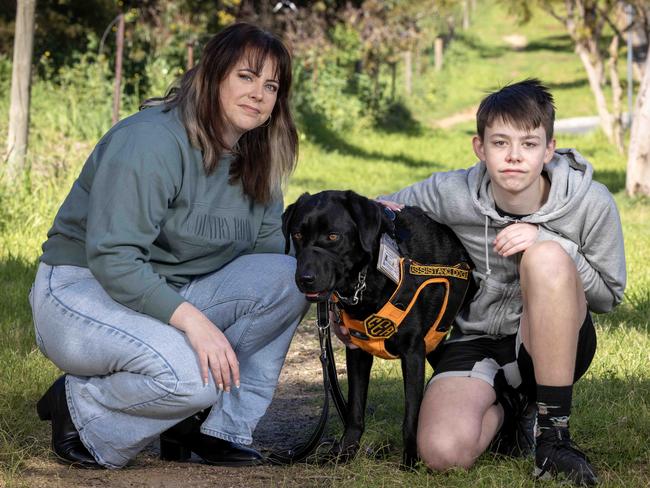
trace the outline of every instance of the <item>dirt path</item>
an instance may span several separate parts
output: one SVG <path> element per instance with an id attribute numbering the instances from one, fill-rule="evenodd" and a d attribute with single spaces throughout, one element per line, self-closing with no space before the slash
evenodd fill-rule
<path id="1" fill-rule="evenodd" d="M 302 465 L 290 467 L 220 468 L 200 464 L 197 459 L 190 463 L 163 462 L 158 459 L 158 446 L 156 442 L 137 456 L 132 465 L 122 470 L 77 470 L 60 464 L 51 457 L 44 459 L 33 458 L 26 461 L 26 468 L 17 482 L 31 488 L 58 487 L 72 488 L 93 487 L 131 488 L 138 487 L 174 488 L 179 487 L 223 487 L 331 486 L 333 479 L 327 472 Z M 318 358 L 318 341 L 314 320 L 304 320 L 298 330 L 289 351 L 272 405 L 255 432 L 255 447 L 264 451 L 273 448 L 288 448 L 305 439 L 311 434 L 320 414 L 322 398 L 321 370 Z M 331 416 L 329 426 L 336 425 L 336 420 Z M 336 345 L 339 356 L 341 352 L 340 346 Z"/>
<path id="2" fill-rule="evenodd" d="M 447 129 L 452 127 L 458 124 L 475 120 L 477 110 L 479 106 L 473 106 L 456 113 L 444 118 L 433 121 L 432 125 L 434 128 Z"/>
<path id="3" fill-rule="evenodd" d="M 436 128 L 447 129 L 452 127 L 458 124 L 475 120 L 478 105 L 469 107 L 444 118 L 435 120 L 432 123 L 432 127 Z M 528 44 L 528 40 L 524 35 L 518 34 L 510 34 L 502 37 L 503 42 L 514 51 L 522 51 Z"/>

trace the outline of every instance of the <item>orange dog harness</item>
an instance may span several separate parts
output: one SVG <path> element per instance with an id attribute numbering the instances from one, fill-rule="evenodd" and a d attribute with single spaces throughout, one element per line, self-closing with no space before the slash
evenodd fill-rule
<path id="1" fill-rule="evenodd" d="M 388 301 L 378 312 L 371 315 L 362 321 L 351 318 L 345 310 L 339 310 L 344 326 L 349 330 L 351 342 L 368 353 L 386 359 L 398 359 L 385 349 L 385 340 L 397 333 L 399 327 L 427 286 L 443 286 L 445 291 L 444 299 L 437 316 L 424 338 L 426 353 L 432 352 L 446 335 L 457 311 L 446 314 L 450 292 L 465 294 L 468 288 L 470 267 L 467 263 L 460 263 L 453 266 L 439 265 L 423 265 L 407 258 L 400 258 L 400 280 L 396 289 Z M 336 303 L 337 299 L 334 294 L 331 300 Z"/>

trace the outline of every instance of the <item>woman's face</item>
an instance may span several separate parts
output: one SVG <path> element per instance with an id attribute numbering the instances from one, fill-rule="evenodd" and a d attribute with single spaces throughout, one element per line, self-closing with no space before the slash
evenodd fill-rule
<path id="1" fill-rule="evenodd" d="M 222 82 L 220 86 L 219 100 L 222 108 L 224 127 L 224 143 L 229 147 L 233 147 L 241 136 L 246 132 L 267 122 L 273 110 L 277 97 L 279 82 L 275 76 L 275 62 L 271 59 L 267 59 L 264 63 L 261 72 L 256 72 L 248 59 L 248 56 L 243 56 L 241 60 L 237 63 Z"/>

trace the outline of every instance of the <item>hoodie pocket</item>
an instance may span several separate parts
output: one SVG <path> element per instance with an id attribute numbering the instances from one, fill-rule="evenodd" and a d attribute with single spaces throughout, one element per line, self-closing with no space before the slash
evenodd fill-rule
<path id="1" fill-rule="evenodd" d="M 486 333 L 492 335 L 508 335 L 516 333 L 522 311 L 521 291 L 519 281 L 504 283 L 495 280 L 490 277 L 479 280 L 479 287 L 469 307 L 467 315 L 467 326 L 478 332 Z"/>

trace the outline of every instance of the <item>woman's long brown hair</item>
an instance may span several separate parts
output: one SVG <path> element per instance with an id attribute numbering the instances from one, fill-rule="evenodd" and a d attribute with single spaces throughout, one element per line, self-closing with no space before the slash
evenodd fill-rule
<path id="1" fill-rule="evenodd" d="M 289 94 L 292 80 L 291 57 L 285 46 L 277 37 L 251 24 L 237 23 L 228 27 L 211 38 L 204 48 L 198 65 L 187 71 L 177 84 L 161 99 L 152 99 L 144 102 L 143 106 L 164 103 L 169 109 L 177 107 L 192 145 L 202 150 L 204 167 L 207 175 L 215 170 L 224 152 L 232 151 L 236 156 L 230 167 L 230 183 L 241 181 L 244 193 L 259 203 L 266 204 L 281 194 L 282 187 L 295 167 L 297 161 L 298 141 L 297 133 L 289 107 Z M 280 83 L 270 122 L 243 134 L 234 148 L 226 147 L 223 138 L 224 129 L 223 110 L 219 101 L 219 85 L 244 56 L 255 72 L 261 73 L 265 62 L 273 62 L 275 66 L 275 77 Z"/>

